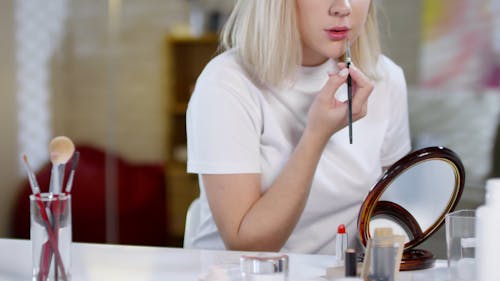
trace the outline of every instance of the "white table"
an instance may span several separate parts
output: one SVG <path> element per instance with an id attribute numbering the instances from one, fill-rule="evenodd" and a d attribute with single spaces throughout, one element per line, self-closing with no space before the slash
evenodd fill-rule
<path id="1" fill-rule="evenodd" d="M 176 248 L 132 246 L 100 244 L 72 243 L 72 261 L 71 272 L 73 281 L 88 280 L 116 280 L 125 281 L 130 280 L 139 281 L 143 280 L 152 281 L 158 280 L 165 281 L 173 280 L 178 281 L 197 280 L 215 266 L 227 268 L 237 268 L 242 252 L 224 251 L 190 250 Z M 30 240 L 0 239 L 0 281 L 31 280 L 31 266 L 32 262 L 31 245 Z M 289 254 L 290 262 L 290 281 L 327 280 L 324 276 L 327 268 L 333 265 L 336 257 L 323 255 L 311 255 Z M 444 270 L 445 262 L 437 261 L 437 268 L 422 271 L 408 272 L 401 272 L 397 279 L 402 281 L 419 280 L 438 280 L 433 277 L 439 270 Z M 415 276 L 421 277 L 426 279 L 415 278 Z"/>

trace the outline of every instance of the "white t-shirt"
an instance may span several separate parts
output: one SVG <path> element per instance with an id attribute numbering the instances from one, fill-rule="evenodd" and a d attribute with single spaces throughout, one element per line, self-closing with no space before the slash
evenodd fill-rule
<path id="1" fill-rule="evenodd" d="M 329 60 L 317 67 L 301 67 L 293 85 L 277 88 L 256 85 L 248 76 L 239 63 L 235 51 L 227 51 L 214 58 L 205 68 L 198 79 L 187 111 L 188 160 L 187 168 L 189 173 L 208 174 L 261 173 L 261 189 L 264 193 L 280 173 L 300 138 L 304 129 L 308 110 L 316 94 L 322 89 L 328 78 L 328 72 L 336 71 L 335 61 Z M 389 166 L 410 151 L 406 84 L 402 70 L 385 56 L 380 56 L 378 68 L 383 78 L 375 84 L 374 90 L 369 98 L 367 115 L 353 124 L 353 144 L 349 144 L 348 127 L 343 129 L 332 136 L 324 150 L 314 176 L 308 201 L 297 225 L 281 251 L 286 252 L 334 254 L 336 230 L 339 224 L 345 224 L 351 241 L 358 236 L 356 222 L 360 206 L 371 187 L 376 183 L 382 171 L 382 167 Z M 202 181 L 200 180 L 201 217 L 193 243 L 195 248 L 212 249 L 225 249 L 213 219 L 207 200 Z M 346 92 L 346 87 L 341 87 L 336 95 Z"/>

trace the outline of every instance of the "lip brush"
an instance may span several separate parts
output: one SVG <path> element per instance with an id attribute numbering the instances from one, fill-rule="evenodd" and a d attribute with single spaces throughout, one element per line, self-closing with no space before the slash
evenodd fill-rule
<path id="1" fill-rule="evenodd" d="M 352 128 L 352 80 L 350 74 L 348 74 L 347 81 L 347 89 L 348 105 L 348 109 L 349 137 L 349 141 L 351 145 L 353 143 Z M 346 66 L 348 70 L 350 68 L 351 60 L 351 56 L 349 42 L 347 42 L 346 45 Z"/>

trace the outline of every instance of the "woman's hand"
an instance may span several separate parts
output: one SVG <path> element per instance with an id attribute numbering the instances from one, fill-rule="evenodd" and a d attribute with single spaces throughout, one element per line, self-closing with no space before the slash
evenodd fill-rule
<path id="1" fill-rule="evenodd" d="M 326 143 L 332 135 L 343 128 L 348 125 L 348 101 L 341 102 L 335 98 L 335 93 L 342 84 L 346 82 L 348 73 L 351 75 L 352 83 L 352 115 L 353 121 L 359 120 L 367 114 L 367 104 L 368 98 L 373 89 L 373 83 L 357 68 L 351 64 L 349 70 L 344 63 L 339 63 L 339 72 L 335 74 L 329 74 L 330 77 L 325 85 L 313 102 L 309 110 L 306 132 L 319 138 Z"/>

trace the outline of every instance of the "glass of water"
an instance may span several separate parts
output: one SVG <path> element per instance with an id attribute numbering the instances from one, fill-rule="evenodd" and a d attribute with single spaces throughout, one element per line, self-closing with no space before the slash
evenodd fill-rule
<path id="1" fill-rule="evenodd" d="M 476 237 L 475 232 L 475 210 L 460 210 L 447 214 L 445 219 L 448 267 L 453 280 L 473 280 L 475 277 L 475 241 Z"/>

